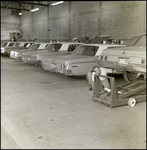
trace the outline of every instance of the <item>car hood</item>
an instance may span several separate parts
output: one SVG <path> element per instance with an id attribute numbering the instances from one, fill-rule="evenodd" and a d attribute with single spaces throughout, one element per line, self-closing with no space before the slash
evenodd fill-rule
<path id="1" fill-rule="evenodd" d="M 94 61 L 98 60 L 98 57 L 96 56 L 90 56 L 78 55 L 70 54 L 72 55 L 68 55 L 56 56 L 52 57 L 54 58 L 50 57 L 45 59 L 46 63 L 48 60 L 50 62 L 62 64 L 68 63 L 72 63 L 85 62 L 86 60 L 86 62 L 90 61 Z"/>

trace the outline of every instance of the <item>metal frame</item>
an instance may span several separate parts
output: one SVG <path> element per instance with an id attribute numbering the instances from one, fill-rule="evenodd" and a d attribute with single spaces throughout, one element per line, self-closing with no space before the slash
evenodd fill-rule
<path id="1" fill-rule="evenodd" d="M 27 8 L 29 7 L 30 8 L 33 6 L 37 5 L 41 6 L 48 7 L 51 2 L 52 1 L 48 1 L 49 4 L 44 4 L 42 3 L 47 1 L 34 1 L 36 2 L 30 1 L 1 1 L 1 8 L 11 9 L 18 10 L 28 11 L 31 10 Z"/>
<path id="2" fill-rule="evenodd" d="M 114 77 L 98 75 L 95 74 L 94 77 L 94 84 L 93 95 L 93 99 L 107 105 L 111 107 L 121 106 L 123 105 L 127 105 L 129 101 L 130 98 L 134 98 L 136 101 L 137 102 L 141 102 L 146 101 L 146 80 L 139 80 L 129 83 L 123 85 L 119 87 L 116 87 L 115 80 L 115 78 Z M 111 88 L 111 92 L 106 91 L 102 85 L 100 80 L 99 77 L 99 76 L 104 77 L 109 79 Z"/>

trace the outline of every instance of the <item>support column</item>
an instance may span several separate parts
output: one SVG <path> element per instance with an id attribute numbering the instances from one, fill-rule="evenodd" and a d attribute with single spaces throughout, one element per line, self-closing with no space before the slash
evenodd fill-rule
<path id="1" fill-rule="evenodd" d="M 70 23 L 71 21 L 70 17 L 71 19 L 71 2 L 69 0 L 69 12 L 68 25 L 68 40 L 70 40 L 70 32 L 71 28 Z"/>

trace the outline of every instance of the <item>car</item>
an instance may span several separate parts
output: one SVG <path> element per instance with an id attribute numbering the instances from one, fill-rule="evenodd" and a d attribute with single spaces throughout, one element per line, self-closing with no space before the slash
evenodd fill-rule
<path id="1" fill-rule="evenodd" d="M 17 42 L 6 42 L 2 44 L 1 47 L 1 55 L 4 56 L 5 50 L 5 48 L 12 47 L 13 47 L 13 45 Z"/>
<path id="2" fill-rule="evenodd" d="M 50 48 L 51 46 L 52 48 L 52 44 L 55 44 L 51 42 L 49 43 L 48 43 L 46 47 L 44 49 L 40 49 L 24 52 L 22 54 L 22 61 L 26 63 L 27 64 L 31 65 L 32 64 L 37 65 L 37 64 L 36 61 L 37 63 L 36 59 L 37 61 L 36 56 L 37 54 L 43 52 L 49 52 Z M 60 48 L 60 44 L 57 44 L 56 47 L 58 50 Z"/>
<path id="3" fill-rule="evenodd" d="M 123 74 L 124 78 L 127 82 L 131 82 L 137 79 L 139 75 L 146 77 L 146 33 L 145 33 L 141 35 L 140 35 L 138 39 L 135 43 L 134 45 L 122 48 L 118 48 L 112 49 L 114 48 L 107 50 L 107 49 L 102 52 L 99 58 L 98 63 L 100 67 L 109 68 L 111 68 L 115 70 L 116 74 Z"/>
<path id="4" fill-rule="evenodd" d="M 21 49 L 17 50 L 19 49 L 12 51 L 11 50 L 10 56 L 11 58 L 16 59 L 22 60 L 22 56 L 24 52 L 29 52 L 35 50 L 40 50 L 45 49 L 48 45 L 49 44 L 51 43 L 47 43 L 35 42 L 37 43 L 33 43 L 31 46 L 29 45 L 26 46 L 30 48 L 26 49 Z"/>
<path id="5" fill-rule="evenodd" d="M 37 51 L 26 53 L 25 55 L 25 52 L 22 59 L 25 63 L 37 65 L 41 65 L 42 61 L 43 60 L 48 57 L 50 56 L 65 55 L 69 55 L 73 52 L 76 47 L 82 44 L 83 44 L 85 43 L 75 42 L 56 42 L 58 43 L 53 43 L 46 48 L 45 50 L 41 51 Z"/>
<path id="6" fill-rule="evenodd" d="M 47 58 L 42 61 L 42 68 L 49 71 L 63 74 L 70 77 L 75 76 L 86 76 L 87 72 L 96 65 L 98 60 L 99 56 L 104 49 L 108 49 L 116 47 L 126 47 L 125 45 L 115 44 L 85 44 L 79 46 L 69 55 L 56 56 Z"/>
<path id="7" fill-rule="evenodd" d="M 1 51 L 2 55 L 5 56 L 10 56 L 11 51 L 13 50 L 17 50 L 22 49 L 22 48 L 27 49 L 27 45 L 30 44 L 30 45 L 34 43 L 30 42 L 23 42 L 25 41 L 21 42 L 23 41 L 20 42 L 10 43 L 13 44 L 10 48 L 10 46 L 8 47 L 4 47 L 3 51 Z"/>
<path id="8" fill-rule="evenodd" d="M 10 47 L 14 45 L 16 42 L 8 41 L 10 42 L 6 41 L 8 42 L 1 43 L 1 48 L 7 47 L 11 46 Z"/>

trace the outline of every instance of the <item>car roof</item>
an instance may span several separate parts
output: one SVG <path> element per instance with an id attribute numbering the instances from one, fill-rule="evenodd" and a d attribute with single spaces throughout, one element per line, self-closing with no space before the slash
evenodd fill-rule
<path id="1" fill-rule="evenodd" d="M 84 43 L 71 41 L 69 43 L 68 41 L 64 42 L 65 41 L 61 42 L 63 41 L 59 42 L 50 42 L 53 44 L 86 44 Z"/>
<path id="2" fill-rule="evenodd" d="M 34 44 L 51 44 L 53 43 L 47 42 L 34 42 Z"/>
<path id="3" fill-rule="evenodd" d="M 124 46 L 126 45 L 116 44 L 85 44 L 80 46 L 99 46 L 103 47 L 101 46 L 108 47 L 109 45 L 109 47 L 113 46 L 111 47 L 118 46 Z"/>

